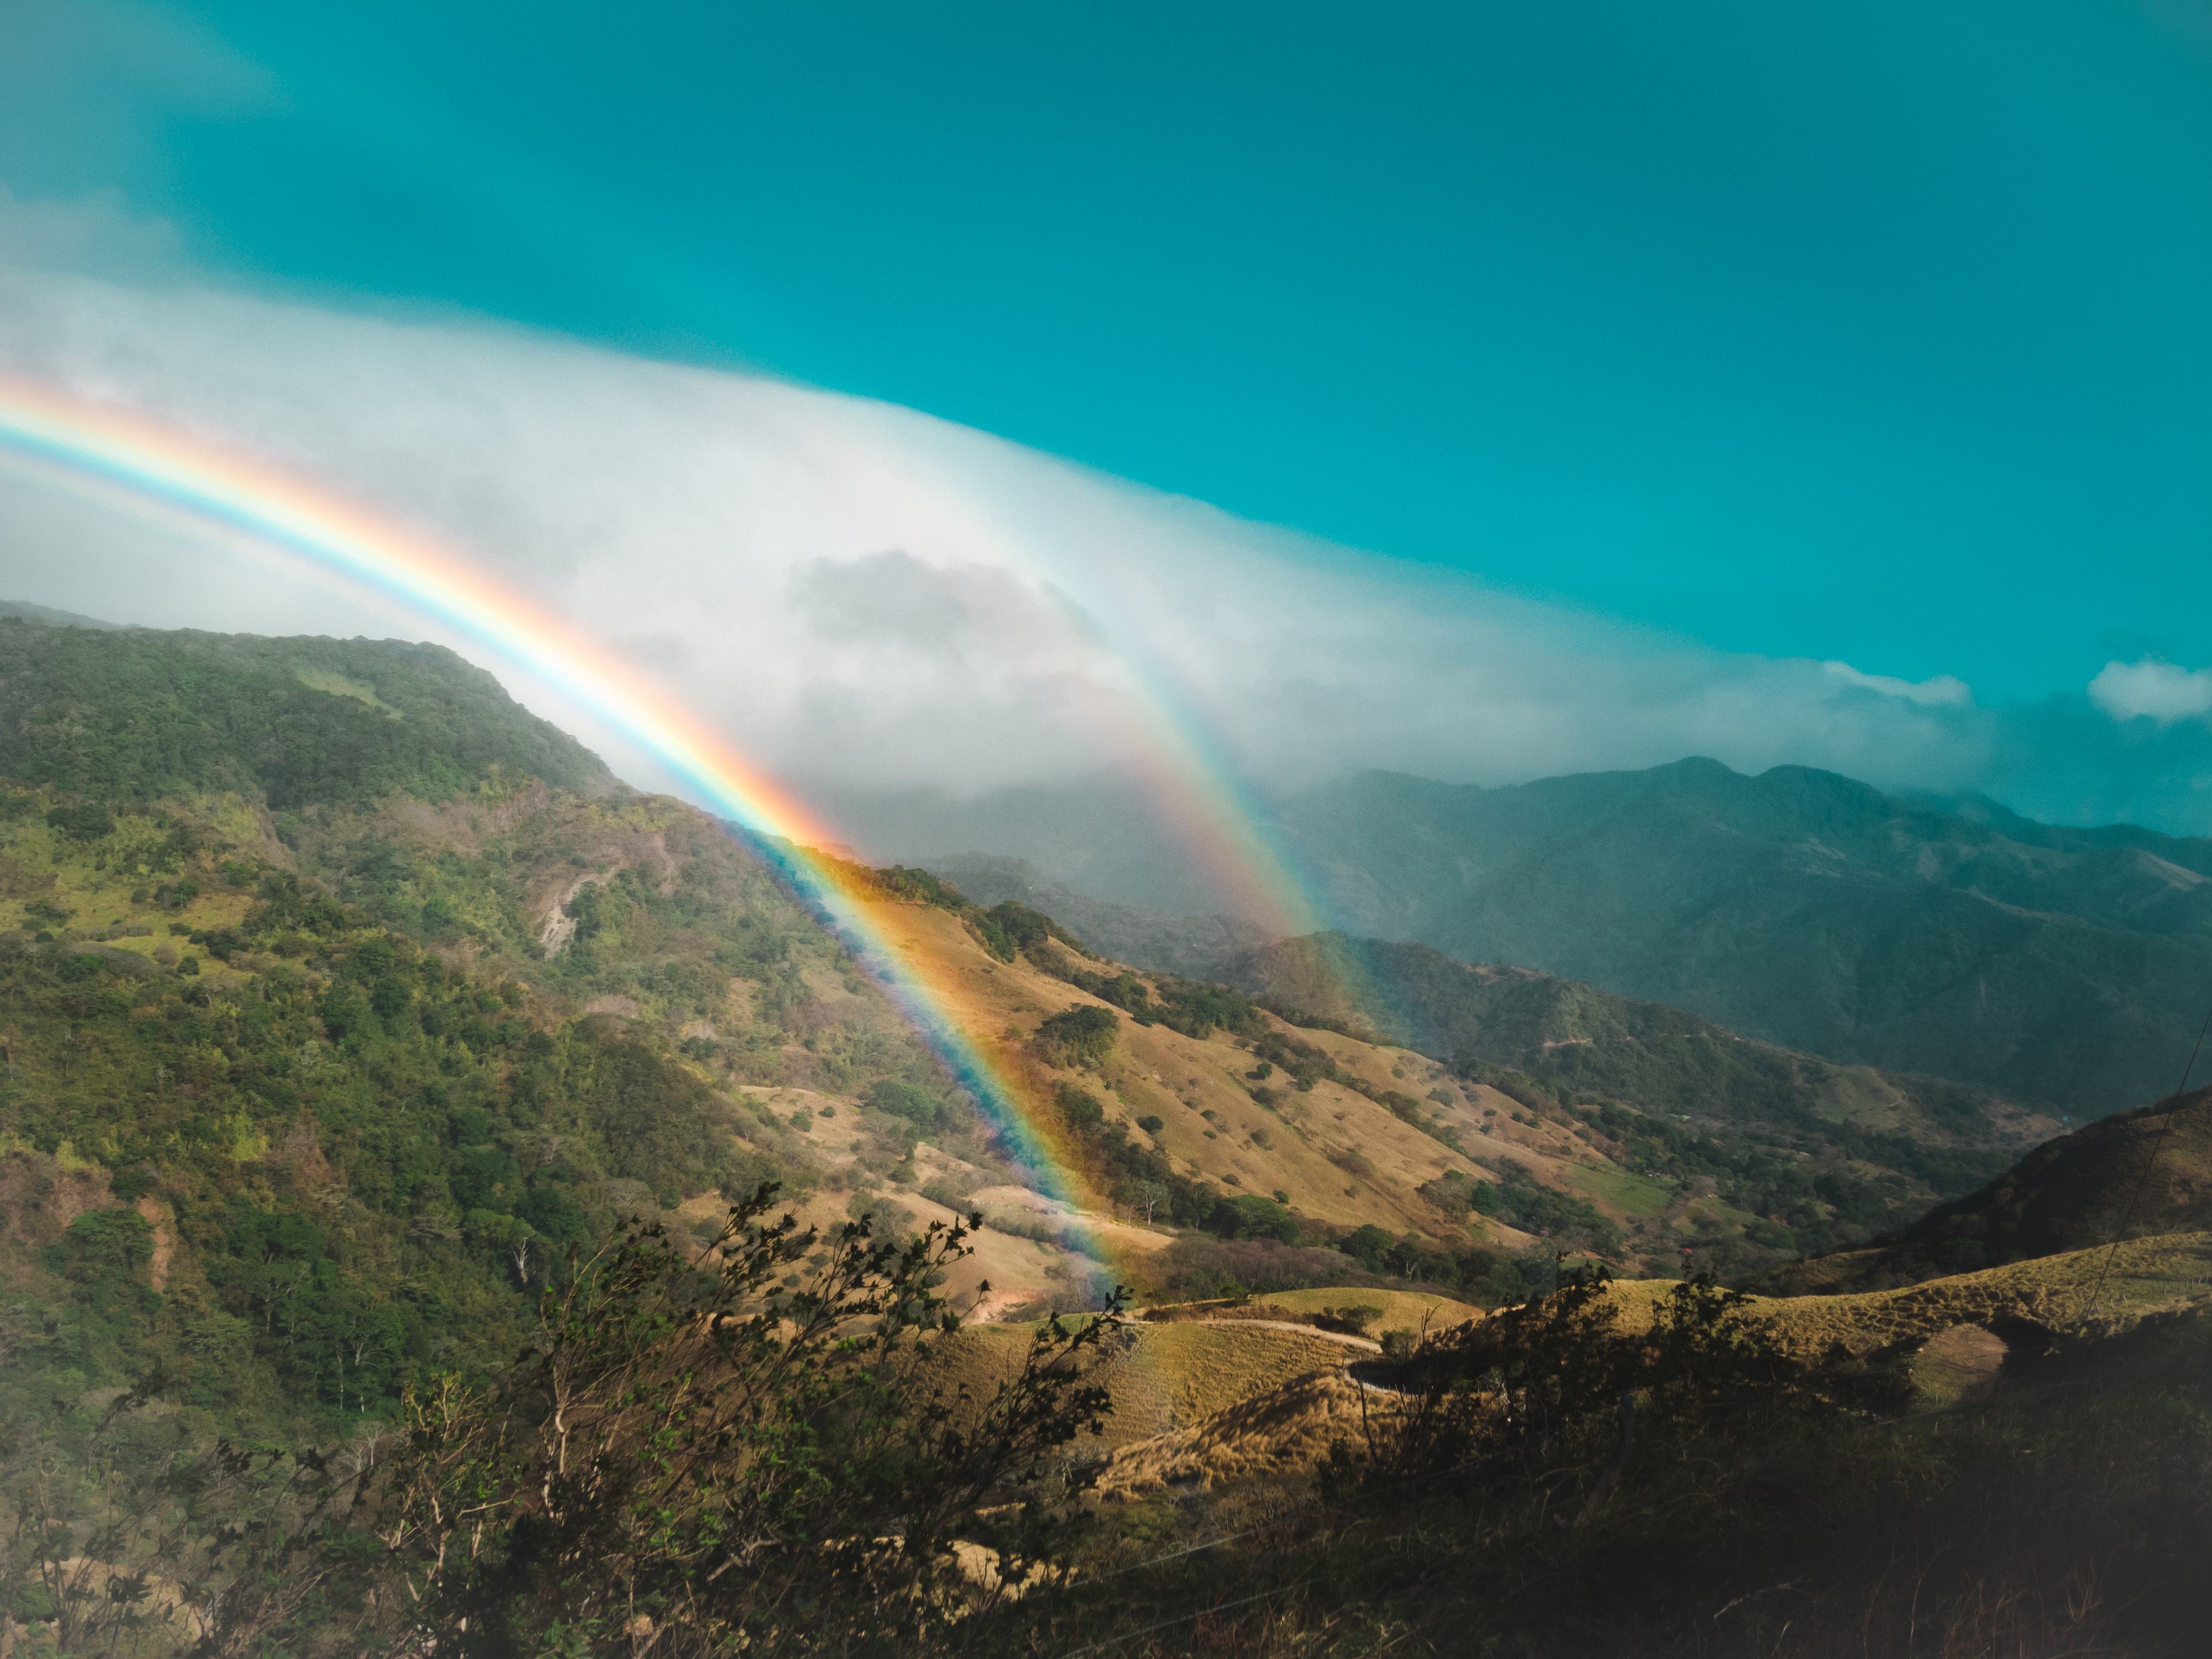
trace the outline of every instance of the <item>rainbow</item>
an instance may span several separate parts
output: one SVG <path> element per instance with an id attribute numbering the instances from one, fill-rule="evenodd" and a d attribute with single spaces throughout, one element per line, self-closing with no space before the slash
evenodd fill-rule
<path id="1" fill-rule="evenodd" d="M 58 474 L 281 551 L 402 601 L 556 689 L 653 757 L 680 783 L 739 825 L 826 917 L 848 948 L 976 1103 L 1048 1195 L 1076 1206 L 1081 1189 L 1024 1085 L 977 1045 L 951 1012 L 945 994 L 869 911 L 847 865 L 818 849 L 836 840 L 792 792 L 755 766 L 714 730 L 594 641 L 432 541 L 262 463 L 110 406 L 94 405 L 43 386 L 0 378 L 0 452 Z"/>

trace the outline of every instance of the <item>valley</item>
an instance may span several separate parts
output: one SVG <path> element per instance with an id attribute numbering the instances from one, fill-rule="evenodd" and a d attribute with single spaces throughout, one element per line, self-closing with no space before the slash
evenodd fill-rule
<path id="1" fill-rule="evenodd" d="M 1277 1504 L 1282 1559 L 1320 1562 L 1441 1471 L 1492 1459 L 1498 1538 L 1525 1538 L 1492 1382 L 1549 1342 L 1573 1375 L 1642 1376 L 1655 1443 L 1731 1460 L 1721 1425 L 1664 1380 L 1686 1365 L 1794 1447 L 1814 1422 L 1855 1437 L 1923 1413 L 1995 1413 L 2109 1352 L 2187 1339 L 2212 1292 L 2201 1176 L 2205 1094 L 2077 1129 L 1990 1089 L 1825 1059 L 1542 972 L 1340 934 L 1276 941 L 1072 896 L 1064 916 L 1021 871 L 968 866 L 975 895 L 936 872 L 823 860 L 851 907 L 956 1023 L 998 1093 L 965 1089 L 764 846 L 677 800 L 635 792 L 458 659 L 412 645 L 108 631 L 0 620 L 0 1483 L 30 1506 L 7 1550 L 9 1641 L 70 1627 L 133 1652 L 246 1651 L 270 1627 L 204 1611 L 246 1581 L 240 1513 L 344 1583 L 295 1485 L 243 1486 L 242 1445 L 347 1476 L 380 1516 L 415 1514 L 383 1480 L 544 1355 L 626 1332 L 665 1358 L 653 1319 L 547 1325 L 563 1297 L 696 1285 L 750 1260 L 744 1291 L 785 1310 L 747 1328 L 773 1352 L 825 1275 L 908 1285 L 937 1319 L 900 1340 L 890 1419 L 930 1399 L 949 1468 L 996 1432 L 1034 1436 L 1024 1479 L 1062 1481 L 1076 1577 L 1005 1626 L 1044 1644 L 1167 1614 L 1192 1588 L 1172 1572 L 1105 1605 L 1084 1587 Z M 995 1473 L 945 1520 L 959 1561 L 1017 1559 L 991 1516 L 1027 1514 L 1039 1488 Z M 1561 1395 L 1558 1454 L 1605 1493 L 1611 1402 Z M 272 1593 L 254 1614 L 343 1646 L 334 1614 Z M 2153 1145 L 2173 1152 L 2110 1249 L 2111 1219 Z M 1433 1585 L 1400 1595 L 1387 1616 L 1431 1629 L 1451 1601 Z"/>

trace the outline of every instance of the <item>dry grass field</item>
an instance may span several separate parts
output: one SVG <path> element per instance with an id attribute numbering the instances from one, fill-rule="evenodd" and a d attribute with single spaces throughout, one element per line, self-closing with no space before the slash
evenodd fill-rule
<path id="1" fill-rule="evenodd" d="M 1165 1325 L 1126 1324 L 1115 1336 L 1116 1351 L 1098 1373 L 1114 1396 L 1103 1440 L 1079 1442 L 1078 1455 L 1096 1453 L 1199 1424 L 1217 1414 L 1271 1393 L 1292 1379 L 1318 1370 L 1336 1370 L 1352 1349 L 1319 1333 L 1265 1325 L 1192 1323 Z M 970 1327 L 947 1343 L 942 1353 L 951 1380 L 983 1399 L 1018 1367 L 1037 1327 L 1030 1322 Z"/>
<path id="2" fill-rule="evenodd" d="M 1040 1061 L 1029 1042 L 1045 1018 L 1075 1006 L 1109 1006 L 1021 958 L 1008 963 L 992 957 L 957 915 L 940 908 L 882 898 L 869 904 L 878 925 L 920 964 L 966 1030 L 979 1035 L 997 1070 L 1041 1099 L 1067 1082 L 1091 1092 L 1136 1141 L 1159 1148 L 1179 1172 L 1214 1182 L 1232 1194 L 1281 1194 L 1297 1212 L 1343 1228 L 1368 1224 L 1459 1243 L 1468 1237 L 1466 1217 L 1448 1218 L 1414 1190 L 1448 1170 L 1486 1176 L 1480 1158 L 1519 1162 L 1539 1183 L 1586 1194 L 1619 1220 L 1650 1211 L 1659 1198 L 1591 1146 L 1553 1127 L 1526 1128 L 1510 1121 L 1512 1103 L 1486 1089 L 1459 1085 L 1438 1063 L 1407 1050 L 1269 1020 L 1290 1038 L 1322 1050 L 1341 1070 L 1375 1089 L 1422 1098 L 1438 1122 L 1456 1129 L 1464 1153 L 1408 1123 L 1361 1092 L 1324 1079 L 1304 1092 L 1273 1084 L 1272 1105 L 1255 1097 L 1254 1056 L 1223 1031 L 1200 1040 L 1121 1017 L 1112 1056 L 1097 1070 L 1056 1069 Z M 1532 1241 L 1505 1224 L 1477 1216 L 1472 1224 L 1493 1245 L 1523 1249 Z M 1119 965 L 1098 960 L 1089 966 L 1110 972 Z"/>

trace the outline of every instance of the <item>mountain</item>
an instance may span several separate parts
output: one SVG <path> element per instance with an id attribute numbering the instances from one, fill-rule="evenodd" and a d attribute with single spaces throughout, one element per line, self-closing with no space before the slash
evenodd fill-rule
<path id="1" fill-rule="evenodd" d="M 1743 1241 L 1695 1237 L 1705 1266 L 1728 1272 L 1748 1265 L 1745 1245 L 1817 1252 L 1838 1235 L 1886 1224 L 1885 1217 L 1966 1191 L 2059 1125 L 1973 1086 L 1835 1062 L 1749 1039 L 1680 1009 L 1634 1000 L 1528 969 L 1460 963 L 1425 946 L 1323 935 L 1260 946 L 1229 964 L 1222 977 L 1273 1006 L 1296 1007 L 1448 1061 L 1461 1083 L 1492 1088 L 1534 1111 L 1555 1113 L 1625 1170 L 1675 1187 L 1672 1213 L 1698 1193 L 1736 1218 Z"/>
<path id="2" fill-rule="evenodd" d="M 1702 1014 L 1744 1034 L 1842 1060 L 1961 1079 L 2060 1112 L 2112 1111 L 2166 1089 L 2212 994 L 2212 844 L 2123 827 L 2076 831 L 2038 824 L 1985 805 L 1970 814 L 1889 796 L 1837 775 L 1784 766 L 1753 778 L 1696 759 L 1644 772 L 1593 775 L 1488 790 L 1370 773 L 1287 804 L 1283 818 L 1352 932 L 1421 941 L 1462 960 L 1511 962 Z"/>
<path id="3" fill-rule="evenodd" d="M 106 630 L 119 629 L 120 625 L 76 613 L 22 601 L 0 599 L 0 619 L 12 619 L 39 625 L 83 628 Z"/>
<path id="4" fill-rule="evenodd" d="M 1879 1288 L 2138 1238 L 2212 1229 L 2212 1088 L 2201 1090 L 2106 1118 L 2036 1148 L 1980 1190 L 1942 1206 L 1866 1248 L 1814 1258 L 1778 1274 L 1777 1284 L 1793 1290 L 1827 1291 Z"/>
<path id="5" fill-rule="evenodd" d="M 1555 1301 L 1528 1301 L 1595 1255 L 1626 1274 L 1698 1263 L 1754 1267 L 1813 1243 L 1893 1229 L 1938 1190 L 1920 1163 L 2034 1130 L 1983 1094 L 1774 1049 L 1689 1016 L 1524 969 L 1468 967 L 1419 945 L 1263 940 L 1099 904 L 1047 915 L 1060 896 L 1022 871 L 971 866 L 975 894 L 917 869 L 846 867 L 841 878 L 1025 1109 L 1020 1126 L 987 1119 L 814 910 L 746 839 L 679 801 L 639 793 L 449 653 L 412 645 L 0 624 L 0 1485 L 23 1513 L 0 1536 L 0 1644 L 24 1652 L 416 1651 L 422 1577 L 390 1485 L 362 1510 L 316 1509 L 326 1477 L 397 1470 L 402 1492 L 445 1469 L 475 1504 L 507 1463 L 453 1456 L 471 1410 L 545 1414 L 506 1387 L 556 1334 L 568 1352 L 673 1331 L 672 1430 L 719 1385 L 686 1318 L 534 1319 L 586 1278 L 575 1261 L 641 1226 L 688 1287 L 732 1201 L 773 1178 L 805 1235 L 780 1259 L 774 1297 L 805 1283 L 850 1219 L 910 1250 L 924 1226 L 980 1211 L 976 1255 L 927 1276 L 971 1321 L 931 1352 L 957 1388 L 878 1402 L 901 1468 L 942 1402 L 984 1408 L 1109 1278 L 1137 1285 L 1144 1317 L 1115 1334 L 1093 1439 L 1036 1467 L 1058 1504 L 1094 1457 L 1093 1528 L 1074 1574 L 954 1633 L 968 1652 L 1071 1651 L 1123 1636 L 1176 1651 L 1194 1618 L 1291 1563 L 1280 1608 L 1321 1634 L 1348 1607 L 1387 1644 L 1413 1620 L 1440 1650 L 1467 1626 L 1454 1587 L 1483 1570 L 1482 1606 L 1551 1652 L 1558 1585 L 1664 1565 L 1629 1604 L 1705 1642 L 1713 1611 L 1804 1575 L 1795 1540 L 1862 1545 L 1906 1485 L 1857 1452 L 1822 1462 L 1865 1411 L 1789 1428 L 1804 1391 L 1743 1392 L 1777 1338 L 1879 1401 L 1954 1401 L 1994 1374 L 1993 1332 L 2096 1275 L 2081 1252 L 1883 1291 L 1738 1304 L 1709 1287 L 1577 1279 Z M 1468 1454 L 1381 1470 L 1409 1390 L 1387 1366 L 1486 1308 L 1567 1309 L 1545 1374 L 1568 1379 L 1572 1434 L 1471 1510 L 1449 1483 Z M 2167 1321 L 2202 1304 L 2205 1237 L 2183 1235 L 2124 1246 L 2105 1325 Z M 1619 1377 L 1660 1308 L 1706 1309 L 1637 1415 L 1638 1461 L 1621 1474 Z M 2112 1475 L 2110 1447 L 2060 1442 L 2078 1395 L 2057 1395 L 2033 1476 Z M 2202 1135 L 2185 1124 L 2145 1224 L 2185 1224 Z M 1103 939 L 1197 960 L 1231 945 L 1246 989 L 1117 959 Z M 568 1652 L 629 1652 L 647 1625 L 627 1607 L 615 1626 L 553 1632 Z M 830 1516 L 800 1566 L 835 1587 L 860 1556 Z M 840 1431 L 837 1411 L 809 1407 L 768 1463 Z M 1712 1433 L 1668 1413 L 1721 1364 Z M 1292 1529 L 1237 1555 L 1253 1499 Z M 975 1560 L 995 1496 L 946 1534 Z M 2142 1134 L 2122 1117 L 2095 1130 L 2130 1157 Z M 1634 1638 L 1607 1623 L 1584 1628 L 1596 1652 Z M 499 1486 L 526 1515 L 550 1485 Z M 1410 1528 L 1403 1495 L 1449 1495 Z M 783 1314 L 717 1334 L 772 1340 Z M 1432 1553 L 1398 1583 L 1408 1538 Z M 870 1511 L 860 1540 L 905 1524 Z M 1046 1147 L 1041 1180 L 1012 1154 Z"/>
<path id="6" fill-rule="evenodd" d="M 1291 1016 L 1413 1050 L 1528 1109 L 1607 1136 L 1608 1157 L 1629 1170 L 1682 1182 L 1703 1181 L 1772 1247 L 1820 1249 L 1835 1228 L 1881 1224 L 1893 1205 L 1915 1206 L 1966 1191 L 2061 1126 L 2054 1119 L 1971 1085 L 1835 1062 L 1746 1037 L 1685 1011 L 1623 997 L 1528 969 L 1460 963 L 1425 945 L 1352 939 L 1341 933 L 1270 940 L 1234 917 L 1182 915 L 1091 898 L 1049 879 L 1024 861 L 972 855 L 933 861 L 932 868 L 984 903 L 1012 901 L 1048 910 L 1098 951 L 1147 968 L 1218 979 Z"/>
<path id="7" fill-rule="evenodd" d="M 2092 1115 L 2135 1104 L 2166 1089 L 2212 994 L 2212 842 L 2122 826 L 2074 830 L 2033 823 L 1985 799 L 1898 798 L 1834 774 L 1786 765 L 1749 777 L 1711 760 L 1692 759 L 1647 770 L 1567 776 L 1504 787 L 1449 785 L 1397 774 L 1365 773 L 1273 802 L 1267 817 L 1334 922 L 1351 936 L 1423 943 L 1461 961 L 1516 963 L 1623 995 L 1690 1010 L 1741 1034 L 1846 1063 L 1955 1079 L 2054 1113 Z M 854 797 L 847 814 L 873 854 L 949 865 L 944 848 L 1028 862 L 1029 879 L 1121 906 L 1205 916 L 1224 904 L 1172 860 L 1173 836 L 1149 817 L 1136 784 L 1104 777 L 981 796 Z M 1120 919 L 1113 936 L 1158 961 L 1201 962 L 1206 927 L 1176 939 Z"/>
<path id="8" fill-rule="evenodd" d="M 1488 1127 L 1501 1097 L 1460 1089 L 1421 1056 L 1292 1027 L 1235 994 L 1088 955 L 1030 911 L 990 911 L 913 874 L 851 872 L 881 924 L 917 955 L 997 1072 L 1020 1080 L 1037 1121 L 1024 1133 L 982 1119 L 895 1005 L 750 844 L 690 806 L 622 788 L 595 758 L 449 652 L 398 642 L 97 630 L 0 621 L 0 1408 L 11 1420 L 151 1376 L 205 1436 L 309 1436 L 392 1413 L 404 1388 L 441 1370 L 475 1373 L 512 1349 L 564 1249 L 641 1215 L 689 1233 L 770 1176 L 805 1221 L 831 1226 L 863 1212 L 908 1229 L 975 1205 L 995 1223 L 949 1287 L 992 1314 L 1088 1299 L 1105 1268 L 1220 1285 L 1254 1267 L 1310 1281 L 1443 1273 L 1520 1294 L 1516 1256 L 1550 1259 L 1534 1232 L 1609 1244 L 1629 1218 L 1593 1176 L 1605 1161 L 1557 1126 Z M 1031 1132 L 1054 1148 L 1069 1189 L 1040 1193 L 1012 1153 Z M 52 1430 L 65 1444 L 88 1426 L 66 1414 Z M 37 1456 L 44 1431 L 6 1455 Z"/>
<path id="9" fill-rule="evenodd" d="M 811 1173 L 805 1140 L 702 1066 L 719 1052 L 705 1031 L 730 1003 L 745 1079 L 769 1088 L 846 1075 L 846 1044 L 866 1044 L 871 1076 L 932 1070 L 892 1009 L 813 1030 L 809 985 L 838 983 L 838 951 L 745 851 L 690 809 L 619 793 L 597 758 L 510 701 L 491 678 L 435 647 L 51 628 L 0 622 L 0 1328 L 6 1332 L 10 1420 L 43 1386 L 66 1397 L 157 1372 L 207 1432 L 277 1433 L 391 1407 L 410 1376 L 482 1365 L 515 1340 L 552 1258 L 630 1208 L 706 1201 L 769 1172 Z"/>
<path id="10" fill-rule="evenodd" d="M 1128 964 L 1016 899 L 984 905 L 917 872 L 853 873 L 999 1071 L 1022 1080 L 1074 1188 L 1038 1194 L 899 1013 L 750 847 L 693 808 L 623 789 L 590 754 L 449 652 L 399 642 L 98 630 L 0 621 L 0 988 L 7 998 L 0 1270 L 25 1377 L 120 1378 L 152 1365 L 240 1432 L 388 1407 L 411 1377 L 479 1364 L 514 1339 L 554 1255 L 632 1213 L 693 1226 L 763 1175 L 781 1179 L 804 1217 L 825 1223 L 872 1207 L 915 1223 L 978 1200 L 997 1221 L 965 1285 L 989 1278 L 997 1312 L 1079 1295 L 1102 1269 L 1074 1226 L 1085 1203 L 1120 1269 L 1164 1286 L 1419 1277 L 1490 1299 L 1516 1294 L 1568 1246 L 1649 1266 L 1690 1244 L 1725 1262 L 1863 1237 L 1960 1185 L 1917 1164 L 1941 1134 L 1881 1136 L 1917 1110 L 1871 1085 L 1850 1103 L 1869 1135 L 1782 1146 L 1717 1112 L 1689 1125 L 1641 1079 L 1561 1071 L 1523 1042 L 1491 1081 L 1407 1048 L 1267 1012 L 1233 989 Z M 1194 953 L 1243 941 L 1206 923 L 1182 937 Z M 1091 907 L 1084 924 L 1154 927 L 1145 916 Z"/>
<path id="11" fill-rule="evenodd" d="M 403 789 L 437 799 L 505 775 L 573 788 L 605 789 L 612 781 L 603 763 L 564 733 L 514 703 L 494 678 L 439 647 L 360 640 L 272 639 L 185 631 L 106 630 L 40 623 L 0 617 L 0 777 L 101 801 L 142 801 L 180 790 L 248 790 L 276 812 L 324 802 L 358 802 Z"/>

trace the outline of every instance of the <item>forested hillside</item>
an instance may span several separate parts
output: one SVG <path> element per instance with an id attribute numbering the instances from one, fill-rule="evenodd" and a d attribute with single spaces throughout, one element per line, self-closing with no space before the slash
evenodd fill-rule
<path id="1" fill-rule="evenodd" d="M 624 1215 L 713 1214 L 769 1176 L 802 1201 L 840 1164 L 841 1209 L 914 1151 L 913 1102 L 942 1115 L 934 1139 L 989 1162 L 989 1139 L 897 1017 L 750 850 L 690 809 L 616 789 L 599 762 L 448 653 L 417 646 L 0 625 L 0 1335 L 8 1487 L 46 1468 L 41 1501 L 64 1520 L 98 1498 L 90 1465 L 50 1458 L 86 1448 L 121 1389 L 161 1401 L 163 1456 L 201 1455 L 222 1438 L 310 1443 L 389 1425 L 405 1389 L 442 1370 L 478 1374 L 509 1353 L 569 1247 L 589 1246 Z M 816 1089 L 854 1095 L 892 1086 L 909 1117 L 869 1113 L 829 1156 L 787 1101 Z"/>
<path id="2" fill-rule="evenodd" d="M 435 800 L 505 774 L 573 788 L 604 788 L 611 781 L 603 764 L 569 738 L 514 703 L 491 677 L 438 647 L 367 641 L 92 629 L 0 618 L 0 776 L 107 800 L 143 800 L 175 791 L 246 790 L 272 810 L 364 801 L 401 789 Z"/>

